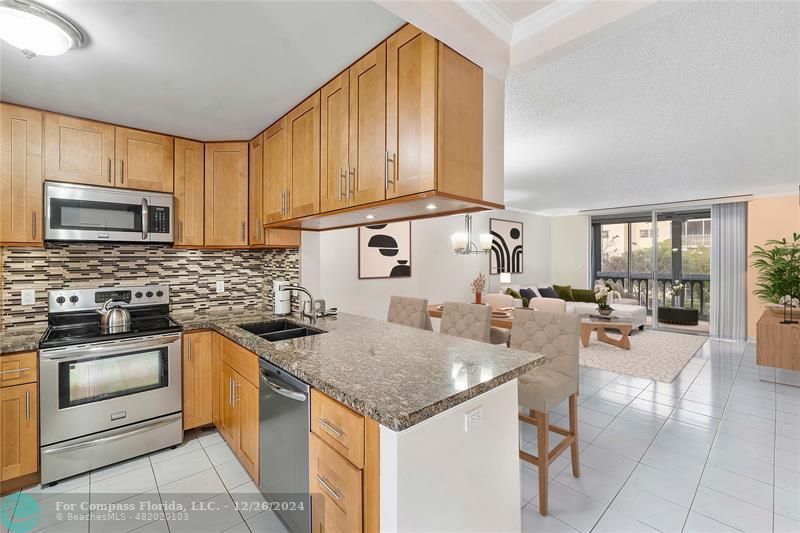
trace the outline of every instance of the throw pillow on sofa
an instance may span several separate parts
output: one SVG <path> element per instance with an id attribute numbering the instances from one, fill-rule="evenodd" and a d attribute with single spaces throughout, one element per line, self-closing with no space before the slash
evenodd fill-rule
<path id="1" fill-rule="evenodd" d="M 576 300 L 573 295 L 572 289 L 570 285 L 564 286 L 557 285 L 553 285 L 553 289 L 559 298 L 565 301 L 571 302 Z"/>
<path id="2" fill-rule="evenodd" d="M 572 294 L 575 302 L 592 303 L 596 303 L 596 300 L 594 291 L 589 289 L 578 289 L 572 288 Z"/>
<path id="3" fill-rule="evenodd" d="M 524 307 L 528 307 L 529 300 L 523 296 L 522 297 L 521 292 L 522 291 L 518 292 L 510 288 L 506 289 L 505 294 L 510 295 L 515 299 L 518 299 L 522 301 L 523 308 Z"/>
<path id="4" fill-rule="evenodd" d="M 558 296 L 554 289 L 551 287 L 539 287 L 538 290 L 539 294 L 544 298 L 558 298 Z"/>
<path id="5" fill-rule="evenodd" d="M 532 299 L 537 297 L 537 293 L 531 288 L 522 288 L 518 291 L 523 299 L 527 299 L 529 303 Z M 526 304 L 527 308 L 528 304 Z"/>

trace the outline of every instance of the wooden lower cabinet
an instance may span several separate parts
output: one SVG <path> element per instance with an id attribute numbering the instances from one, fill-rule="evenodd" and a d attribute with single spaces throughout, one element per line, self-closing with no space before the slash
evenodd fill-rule
<path id="1" fill-rule="evenodd" d="M 183 421 L 184 429 L 189 429 L 212 423 L 212 398 L 209 392 L 212 387 L 212 354 L 213 332 L 207 331 L 185 334 L 183 341 Z"/>
<path id="2" fill-rule="evenodd" d="M 36 354 L 31 352 L 23 354 L 14 354 L 0 357 L 0 366 L 13 372 L 3 374 L 4 378 L 9 378 L 0 385 L 0 481 L 4 484 L 10 480 L 38 472 L 38 453 L 39 449 L 38 430 L 38 390 L 36 364 Z M 22 384 L 14 384 L 22 381 L 29 381 Z"/>
<path id="3" fill-rule="evenodd" d="M 309 485 L 312 496 L 312 533 L 354 533 L 362 531 L 362 472 L 311 432 L 309 443 Z"/>

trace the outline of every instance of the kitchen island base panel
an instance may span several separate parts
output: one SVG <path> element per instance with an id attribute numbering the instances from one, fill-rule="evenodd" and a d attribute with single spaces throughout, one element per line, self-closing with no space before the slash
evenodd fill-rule
<path id="1" fill-rule="evenodd" d="M 521 518 L 519 507 L 520 495 L 518 403 L 517 394 L 518 380 L 514 379 L 403 431 L 397 432 L 380 426 L 380 531 L 521 531 Z M 466 429 L 467 414 L 482 410 L 482 422 Z"/>

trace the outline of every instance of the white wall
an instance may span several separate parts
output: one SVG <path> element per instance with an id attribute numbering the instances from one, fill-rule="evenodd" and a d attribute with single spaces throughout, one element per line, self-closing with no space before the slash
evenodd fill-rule
<path id="1" fill-rule="evenodd" d="M 411 252 L 412 276 L 408 278 L 358 280 L 357 227 L 317 233 L 304 232 L 301 250 L 301 272 L 303 283 L 318 297 L 325 298 L 328 306 L 336 306 L 343 311 L 385 320 L 390 295 L 416 296 L 428 299 L 432 303 L 450 300 L 471 301 L 470 282 L 482 271 L 489 279 L 489 289 L 493 292 L 499 288 L 499 276 L 489 276 L 489 255 L 464 256 L 453 254 L 450 244 L 450 235 L 463 230 L 464 216 L 449 216 L 440 218 L 412 221 Z M 537 283 L 550 281 L 550 218 L 520 211 L 507 210 L 479 213 L 473 216 L 473 235 L 489 231 L 489 218 L 523 221 L 523 273 L 512 276 L 512 283 Z"/>
<path id="2" fill-rule="evenodd" d="M 562 285 L 571 285 L 576 288 L 589 288 L 590 278 L 589 217 L 581 215 L 550 217 L 551 233 L 550 267 L 551 282 Z"/>

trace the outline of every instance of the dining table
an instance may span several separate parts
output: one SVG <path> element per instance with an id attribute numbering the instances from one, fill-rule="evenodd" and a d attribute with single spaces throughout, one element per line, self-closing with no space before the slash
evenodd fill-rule
<path id="1" fill-rule="evenodd" d="M 514 308 L 501 308 L 499 309 L 493 310 L 492 315 L 491 326 L 506 329 L 512 329 Z M 443 308 L 442 304 L 430 304 L 428 307 L 428 314 L 433 318 L 441 318 L 443 314 Z"/>

